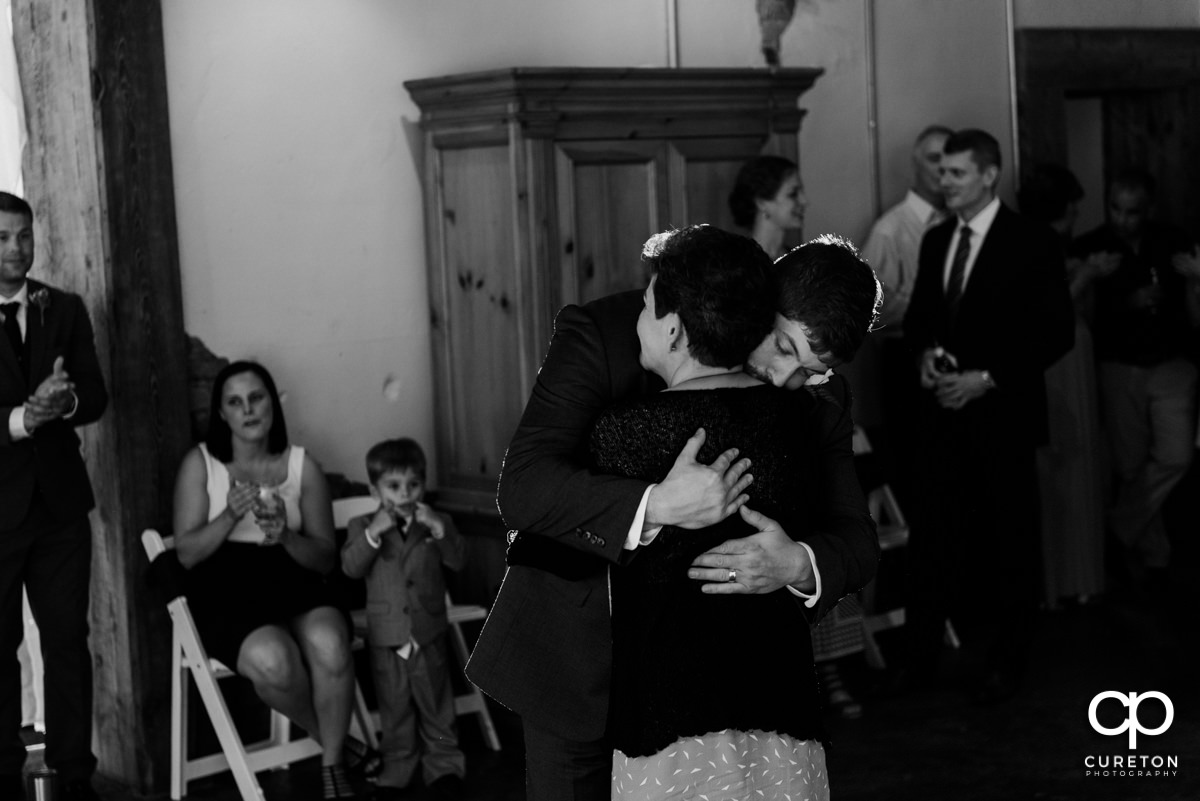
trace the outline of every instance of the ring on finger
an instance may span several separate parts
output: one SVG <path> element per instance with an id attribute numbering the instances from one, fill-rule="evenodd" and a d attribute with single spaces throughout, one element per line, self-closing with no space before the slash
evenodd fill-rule
<path id="1" fill-rule="evenodd" d="M 737 573 L 736 569 L 728 569 L 728 575 L 726 581 L 729 582 L 735 582 L 737 578 Z"/>

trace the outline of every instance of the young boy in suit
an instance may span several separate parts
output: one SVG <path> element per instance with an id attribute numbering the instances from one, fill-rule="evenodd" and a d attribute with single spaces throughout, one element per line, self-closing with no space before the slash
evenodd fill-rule
<path id="1" fill-rule="evenodd" d="M 443 798 L 459 798 L 466 762 L 457 742 L 453 694 L 448 671 L 446 595 L 442 567 L 459 570 L 465 561 L 465 543 L 450 518 L 425 504 L 426 458 L 420 446 L 410 438 L 382 441 L 369 450 L 366 460 L 372 496 L 381 501 L 377 511 L 351 519 L 342 553 L 343 571 L 352 578 L 366 579 L 369 653 L 381 717 L 384 764 L 374 796 L 379 800 L 399 798 L 420 762 L 425 783 Z"/>

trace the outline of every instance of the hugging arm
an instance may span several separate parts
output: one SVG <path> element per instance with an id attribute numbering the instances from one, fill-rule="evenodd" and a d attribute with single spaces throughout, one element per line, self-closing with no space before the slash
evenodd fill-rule
<path id="1" fill-rule="evenodd" d="M 597 474 L 587 468 L 587 451 L 589 431 L 599 413 L 618 398 L 610 370 L 608 348 L 617 344 L 607 342 L 599 324 L 584 308 L 567 305 L 556 316 L 554 336 L 519 425 L 507 450 L 498 487 L 498 506 L 507 525 L 520 531 L 553 538 L 566 545 L 615 561 L 621 556 L 627 530 L 632 524 L 648 484 L 644 481 Z M 574 536 L 580 530 L 601 533 L 598 537 Z M 629 331 L 633 333 L 636 317 L 628 317 Z M 636 360 L 637 350 L 626 348 L 629 357 Z"/>
<path id="2" fill-rule="evenodd" d="M 813 500 L 804 506 L 815 514 L 812 533 L 801 538 L 807 549 L 790 538 L 778 522 L 743 509 L 743 517 L 760 531 L 753 535 L 724 543 L 698 557 L 688 572 L 691 579 L 707 582 L 702 589 L 708 593 L 770 593 L 788 585 L 811 597 L 817 588 L 816 578 L 819 574 L 819 593 L 813 606 L 805 605 L 812 620 L 818 620 L 842 598 L 866 585 L 875 574 L 880 554 L 875 524 L 869 514 L 854 465 L 849 393 L 844 379 L 836 375 L 816 394 L 833 396 L 818 399 L 810 428 L 809 443 L 796 443 L 796 447 L 815 447 L 818 452 L 817 486 L 798 489 Z M 736 570 L 737 582 L 725 581 L 730 569 Z"/>
<path id="3" fill-rule="evenodd" d="M 620 558 L 641 505 L 646 499 L 645 526 L 677 525 L 684 528 L 699 528 L 721 520 L 744 504 L 748 461 L 733 462 L 737 452 L 731 448 L 706 467 L 695 460 L 703 435 L 692 436 L 664 481 L 652 486 L 645 481 L 600 474 L 588 469 L 588 438 L 595 419 L 607 406 L 642 389 L 635 321 L 641 306 L 635 294 L 609 298 L 587 307 L 565 306 L 556 318 L 555 333 L 521 421 L 506 454 L 498 489 L 498 506 L 507 525 L 520 531 L 554 539 L 565 545 L 615 561 Z"/>
<path id="4" fill-rule="evenodd" d="M 811 612 L 813 621 L 819 620 L 845 596 L 861 589 L 875 576 L 880 555 L 876 526 L 870 515 L 855 467 L 852 443 L 853 429 L 848 389 L 842 393 L 842 402 L 822 401 L 814 421 L 814 438 L 819 450 L 818 484 L 811 496 L 816 500 L 816 517 L 811 534 L 802 539 L 811 548 L 821 579 L 821 596 Z"/>

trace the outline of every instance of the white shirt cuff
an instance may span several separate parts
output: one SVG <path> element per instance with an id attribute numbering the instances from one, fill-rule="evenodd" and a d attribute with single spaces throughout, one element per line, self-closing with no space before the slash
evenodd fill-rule
<path id="1" fill-rule="evenodd" d="M 626 538 L 623 550 L 633 550 L 642 545 L 648 545 L 657 535 L 661 529 L 661 525 L 644 532 L 642 530 L 644 523 L 649 494 L 656 484 L 651 484 L 645 489 L 633 521 Z"/>
<path id="2" fill-rule="evenodd" d="M 24 418 L 25 408 L 23 404 L 12 409 L 8 423 L 11 440 L 16 441 L 29 438 L 30 434 L 26 430 L 24 424 Z"/>
<path id="3" fill-rule="evenodd" d="M 811 595 L 800 590 L 788 584 L 787 588 L 791 593 L 800 598 L 804 599 L 804 604 L 806 608 L 812 608 L 819 602 L 822 592 L 822 584 L 819 570 L 815 558 L 815 556 L 810 546 L 803 542 L 797 542 L 807 551 L 813 571 L 813 575 L 815 580 L 815 589 Z"/>
<path id="4" fill-rule="evenodd" d="M 74 416 L 78 409 L 79 401 L 77 394 L 73 391 L 71 391 L 73 402 L 71 409 L 67 412 L 63 414 L 62 419 L 69 420 Z"/>

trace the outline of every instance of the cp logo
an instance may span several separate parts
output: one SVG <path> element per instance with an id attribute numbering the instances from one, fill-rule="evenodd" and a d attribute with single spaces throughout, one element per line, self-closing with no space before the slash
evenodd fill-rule
<path id="1" fill-rule="evenodd" d="M 1092 728 L 1099 733 L 1110 736 L 1117 735 L 1128 730 L 1129 748 L 1135 749 L 1138 732 L 1148 735 L 1158 735 L 1167 730 L 1173 721 L 1174 713 L 1173 704 L 1165 694 L 1155 691 L 1140 694 L 1131 692 L 1126 695 L 1115 691 L 1105 691 L 1096 695 L 1089 704 L 1088 717 Z M 1115 699 L 1130 709 L 1128 717 L 1121 725 L 1114 728 L 1101 727 L 1097 719 L 1096 712 L 1100 702 L 1108 698 Z M 1138 706 L 1145 698 L 1154 698 L 1161 702 L 1165 710 L 1165 719 L 1159 727 L 1154 729 L 1143 728 L 1138 719 Z"/>

